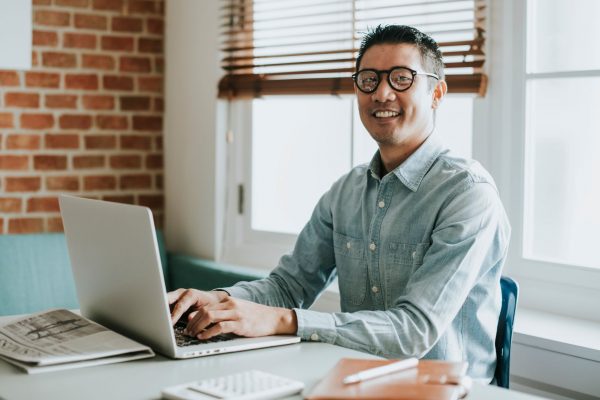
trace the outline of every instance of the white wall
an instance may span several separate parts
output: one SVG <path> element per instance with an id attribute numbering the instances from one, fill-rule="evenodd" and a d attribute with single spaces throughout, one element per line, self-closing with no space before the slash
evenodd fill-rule
<path id="1" fill-rule="evenodd" d="M 31 0 L 0 0 L 0 69 L 18 70 L 31 69 L 32 32 L 32 13 Z"/>
<path id="2" fill-rule="evenodd" d="M 218 35 L 219 24 L 218 9 L 220 3 L 216 1 L 177 0 L 166 2 L 165 33 L 166 38 L 165 113 L 164 143 L 166 204 L 165 209 L 165 231 L 168 249 L 204 258 L 216 259 L 220 253 L 220 241 L 222 230 L 223 201 L 217 200 L 223 198 L 225 181 L 223 165 L 216 165 L 223 160 L 225 140 L 218 140 L 223 127 L 217 124 L 217 113 L 222 113 L 217 107 L 217 84 L 220 77 Z"/>

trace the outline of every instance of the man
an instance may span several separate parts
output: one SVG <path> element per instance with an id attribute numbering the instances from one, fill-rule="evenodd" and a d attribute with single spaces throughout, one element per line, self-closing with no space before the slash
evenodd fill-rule
<path id="1" fill-rule="evenodd" d="M 413 28 L 405 26 L 381 26 L 366 35 L 362 43 L 353 76 L 361 120 L 379 147 L 370 164 L 357 167 L 338 180 L 319 201 L 310 220 L 300 234 L 292 253 L 283 257 L 268 278 L 210 292 L 182 289 L 169 293 L 173 323 L 189 310 L 187 333 L 204 339 L 227 331 L 246 336 L 278 334 L 296 334 L 306 340 L 326 342 L 389 357 L 410 357 L 469 361 L 470 376 L 491 381 L 495 365 L 494 341 L 501 300 L 499 281 L 508 246 L 510 228 L 492 178 L 478 163 L 453 156 L 434 138 L 435 113 L 448 89 L 444 81 L 442 57 L 437 45 L 430 37 Z M 306 310 L 337 274 L 339 280 L 341 313 L 324 313 Z"/>

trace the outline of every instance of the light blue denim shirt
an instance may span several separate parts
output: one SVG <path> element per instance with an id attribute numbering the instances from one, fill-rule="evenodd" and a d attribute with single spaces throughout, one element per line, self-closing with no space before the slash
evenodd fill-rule
<path id="1" fill-rule="evenodd" d="M 405 162 L 382 178 L 380 156 L 378 151 L 369 165 L 358 166 L 337 181 L 318 203 L 309 222 L 300 233 L 293 252 L 282 257 L 278 265 L 267 278 L 253 282 L 246 282 L 224 289 L 233 296 L 268 305 L 295 309 L 298 323 L 297 335 L 306 340 L 317 340 L 392 358 L 415 356 L 419 358 L 469 361 L 469 376 L 488 381 L 492 379 L 496 361 L 494 344 L 501 301 L 499 281 L 509 242 L 510 227 L 492 178 L 479 163 L 454 156 L 431 135 Z M 339 279 L 341 313 L 328 313 L 306 310 L 337 275 Z"/>

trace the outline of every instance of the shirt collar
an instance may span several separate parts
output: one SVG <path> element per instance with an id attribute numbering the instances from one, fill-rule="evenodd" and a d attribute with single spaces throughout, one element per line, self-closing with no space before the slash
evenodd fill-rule
<path id="1" fill-rule="evenodd" d="M 413 192 L 417 191 L 420 184 L 426 174 L 439 155 L 446 151 L 443 145 L 438 141 L 436 137 L 432 134 L 401 164 L 392 171 L 403 184 Z M 381 177 L 381 157 L 378 150 L 370 162 L 369 169 L 370 173 L 377 177 Z"/>

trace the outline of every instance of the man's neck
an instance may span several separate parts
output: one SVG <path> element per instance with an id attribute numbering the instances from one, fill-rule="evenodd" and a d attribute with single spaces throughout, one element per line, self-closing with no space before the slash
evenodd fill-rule
<path id="1" fill-rule="evenodd" d="M 381 160 L 382 176 L 384 176 L 389 172 L 394 170 L 413 154 L 425 141 L 429 137 L 429 133 L 418 140 L 410 143 L 394 144 L 379 144 L 379 148 Z"/>

